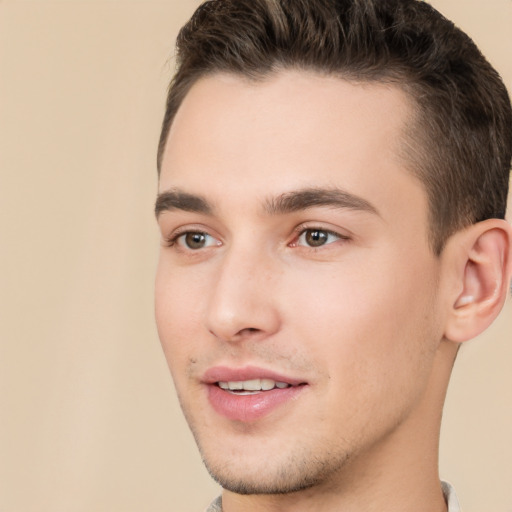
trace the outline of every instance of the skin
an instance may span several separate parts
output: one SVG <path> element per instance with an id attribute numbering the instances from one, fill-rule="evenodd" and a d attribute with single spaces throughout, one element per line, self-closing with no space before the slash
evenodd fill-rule
<path id="1" fill-rule="evenodd" d="M 172 200 L 162 202 L 158 217 L 162 241 L 156 284 L 156 315 L 159 334 L 185 415 L 209 470 L 224 488 L 223 505 L 225 512 L 257 510 L 304 511 L 446 511 L 437 473 L 437 450 L 442 404 L 458 345 L 443 337 L 454 300 L 461 292 L 458 281 L 464 258 L 454 250 L 436 258 L 429 247 L 427 194 L 399 156 L 404 128 L 413 110 L 407 96 L 397 88 L 380 84 L 362 85 L 303 71 L 281 71 L 259 83 L 235 76 L 218 74 L 197 81 L 186 97 L 172 125 L 164 155 L 159 189 L 162 198 L 172 190 Z M 252 364 L 308 383 L 297 397 L 254 422 L 233 421 L 217 413 L 210 404 L 202 377 L 209 368 L 220 365 L 238 369 Z M 268 206 L 304 190 L 341 191 L 353 201 L 344 206 L 329 204 L 283 211 Z M 308 246 L 314 230 L 327 237 L 324 245 Z M 190 233 L 202 233 L 204 246 L 190 244 Z M 199 206 L 185 193 L 201 199 Z"/>

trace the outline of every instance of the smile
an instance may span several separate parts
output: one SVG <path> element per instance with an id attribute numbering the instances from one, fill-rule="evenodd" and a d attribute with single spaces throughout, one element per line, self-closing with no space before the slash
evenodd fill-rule
<path id="1" fill-rule="evenodd" d="M 308 385 L 304 380 L 283 376 L 267 370 L 253 367 L 247 367 L 240 369 L 236 369 L 224 367 L 215 367 L 206 372 L 203 381 L 207 388 L 208 400 L 214 411 L 228 420 L 248 423 L 261 419 L 277 409 L 290 405 L 291 401 L 299 396 Z"/>

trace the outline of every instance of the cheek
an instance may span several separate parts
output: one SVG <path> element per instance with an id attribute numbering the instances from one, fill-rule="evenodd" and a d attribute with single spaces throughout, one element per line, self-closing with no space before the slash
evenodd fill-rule
<path id="1" fill-rule="evenodd" d="M 321 368 L 329 378 L 321 382 L 321 394 L 324 398 L 323 407 L 319 407 L 317 418 L 335 433 L 341 424 L 355 435 L 363 436 L 398 423 L 415 407 L 427 386 L 435 352 L 435 337 L 430 325 L 431 290 L 423 289 L 424 295 L 415 298 L 418 288 L 410 284 L 410 275 L 391 279 L 378 273 L 362 275 L 344 272 L 340 274 L 331 274 L 329 279 L 322 280 L 319 276 L 313 281 L 322 285 L 315 294 L 289 294 L 295 297 L 294 312 L 294 332 L 292 337 L 303 341 L 308 357 L 316 368 Z"/>
<path id="2" fill-rule="evenodd" d="M 434 292 L 433 281 L 427 282 L 417 277 L 429 275 L 429 270 L 420 264 L 403 269 L 396 265 L 386 264 L 386 257 L 381 257 L 379 261 L 354 263 L 353 267 L 345 266 L 341 269 L 331 268 L 309 273 L 306 280 L 302 277 L 300 290 L 294 289 L 294 280 L 290 280 L 286 301 L 289 318 L 288 324 L 293 324 L 297 336 L 307 336 L 312 353 L 332 369 L 333 377 L 340 375 L 351 375 L 353 380 L 365 374 L 371 379 L 379 374 L 390 381 L 392 375 L 404 379 L 425 364 L 424 353 L 433 353 L 438 341 L 432 327 L 435 323 Z"/>
<path id="3" fill-rule="evenodd" d="M 158 266 L 155 284 L 155 315 L 158 334 L 169 366 L 174 377 L 176 373 L 174 369 L 186 365 L 194 346 L 194 341 L 200 338 L 195 334 L 201 324 L 200 320 L 201 314 L 200 291 L 196 289 L 196 285 L 180 272 L 173 272 L 170 265 L 160 261 Z"/>

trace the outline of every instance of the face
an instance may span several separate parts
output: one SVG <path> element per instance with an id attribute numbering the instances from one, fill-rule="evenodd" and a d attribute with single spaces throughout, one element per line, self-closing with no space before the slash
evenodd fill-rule
<path id="1" fill-rule="evenodd" d="M 437 289 L 440 262 L 429 249 L 426 194 L 399 156 L 402 132 L 411 110 L 406 96 L 400 90 L 380 84 L 354 85 L 341 79 L 288 70 L 258 83 L 220 74 L 201 79 L 187 95 L 173 123 L 164 154 L 157 205 L 162 241 L 156 284 L 156 315 L 159 334 L 183 409 L 210 472 L 226 489 L 251 494 L 287 492 L 326 484 L 351 469 L 367 470 L 385 445 L 393 446 L 424 406 L 441 333 Z"/>

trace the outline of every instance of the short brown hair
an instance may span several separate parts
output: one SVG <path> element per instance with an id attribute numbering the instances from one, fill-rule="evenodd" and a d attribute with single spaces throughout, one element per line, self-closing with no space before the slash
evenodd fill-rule
<path id="1" fill-rule="evenodd" d="M 258 80 L 286 68 L 313 70 L 357 82 L 386 82 L 400 87 L 409 95 L 415 108 L 415 115 L 404 140 L 404 154 L 412 171 L 424 184 L 429 200 L 432 248 L 438 255 L 451 234 L 467 225 L 490 218 L 505 218 L 512 148 L 512 111 L 508 94 L 499 75 L 483 56 L 471 39 L 427 3 L 415 0 L 210 0 L 203 3 L 180 32 L 177 42 L 177 71 L 170 85 L 158 150 L 158 168 L 159 172 L 167 138 L 174 117 L 188 91 L 200 77 L 217 72 L 227 72 Z"/>

